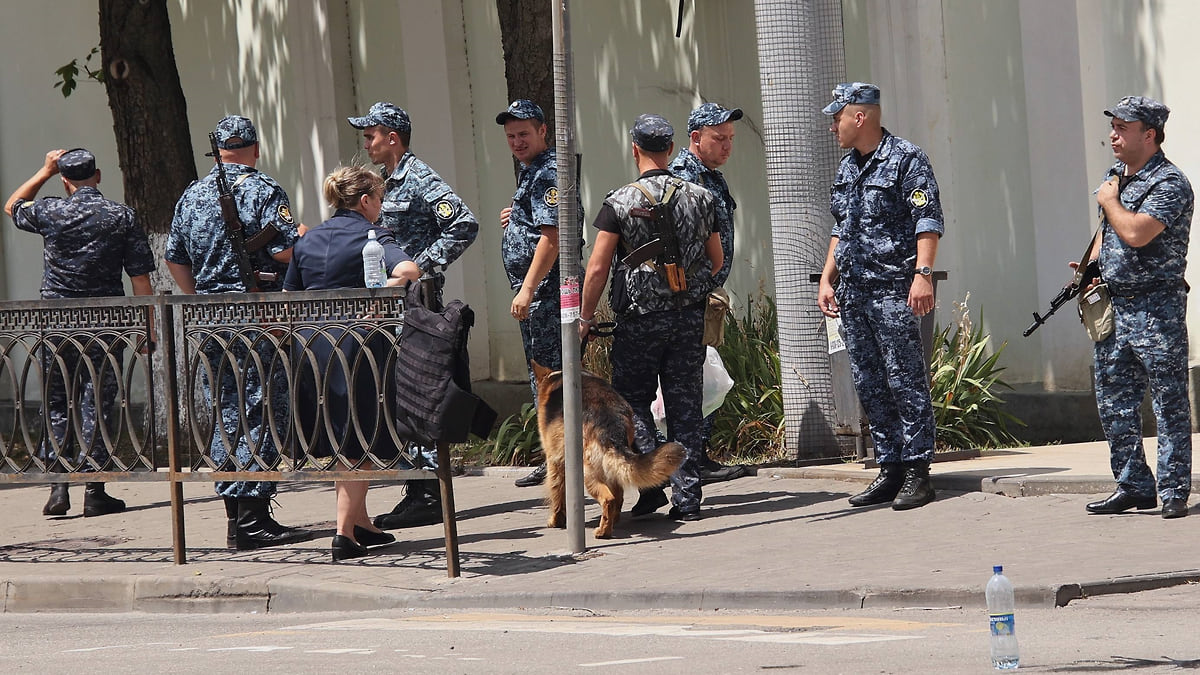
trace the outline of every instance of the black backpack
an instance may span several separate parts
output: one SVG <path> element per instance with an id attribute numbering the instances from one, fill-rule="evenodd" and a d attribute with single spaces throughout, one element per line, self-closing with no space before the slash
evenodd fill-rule
<path id="1" fill-rule="evenodd" d="M 467 441 L 469 432 L 486 439 L 498 415 L 488 404 L 471 392 L 470 374 L 467 347 L 469 332 L 474 322 L 474 311 L 460 300 L 453 300 L 440 311 L 428 308 L 421 283 L 409 282 L 405 304 L 405 318 L 396 356 L 396 428 L 402 439 L 429 446 L 439 442 L 459 443 Z"/>

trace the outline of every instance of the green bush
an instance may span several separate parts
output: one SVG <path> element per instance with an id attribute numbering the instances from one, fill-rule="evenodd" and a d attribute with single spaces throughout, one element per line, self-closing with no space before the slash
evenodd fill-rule
<path id="1" fill-rule="evenodd" d="M 714 418 L 713 432 L 709 442 L 710 456 L 716 459 L 741 463 L 763 463 L 783 459 L 786 454 L 784 444 L 784 414 L 776 305 L 771 297 L 760 291 L 757 297 L 748 300 L 745 315 L 737 319 L 732 313 L 726 317 L 724 344 L 717 350 L 734 383 Z"/>
<path id="2" fill-rule="evenodd" d="M 953 324 L 935 330 L 933 353 L 930 366 L 931 380 L 931 396 L 935 411 L 938 449 L 986 448 L 1023 445 L 1008 429 L 1010 424 L 1024 426 L 1023 422 L 1001 409 L 1003 399 L 996 393 L 999 388 L 1012 389 L 999 375 L 1005 368 L 998 367 L 997 362 L 1007 343 L 1003 343 L 992 355 L 986 355 L 991 335 L 984 335 L 981 327 L 973 326 L 968 306 L 969 294 L 962 303 L 954 303 L 958 318 Z"/>

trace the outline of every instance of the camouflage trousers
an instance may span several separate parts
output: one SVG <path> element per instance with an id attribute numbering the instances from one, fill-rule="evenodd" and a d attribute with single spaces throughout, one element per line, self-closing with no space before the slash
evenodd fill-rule
<path id="1" fill-rule="evenodd" d="M 1186 293 L 1182 287 L 1173 287 L 1140 294 L 1132 298 L 1112 296 L 1115 325 L 1114 334 L 1094 345 L 1096 398 L 1101 421 L 1110 449 L 1110 464 L 1118 485 L 1127 492 L 1140 496 L 1159 495 L 1161 499 L 1189 499 L 1191 483 L 1191 434 L 1188 389 L 1188 341 L 1185 321 Z M 1143 445 L 1140 406 L 1148 385 L 1158 432 L 1157 486 L 1146 460 Z"/>
<path id="2" fill-rule="evenodd" d="M 289 398 L 288 381 L 279 357 L 280 351 L 266 334 L 240 333 L 218 335 L 222 342 L 233 340 L 226 348 L 214 340 L 207 341 L 199 354 L 202 390 L 208 414 L 214 416 L 209 455 L 217 466 L 225 464 L 226 470 L 259 471 L 265 466 L 274 466 L 280 456 L 275 434 L 282 440 L 288 435 Z M 220 481 L 215 483 L 216 492 L 223 497 L 272 497 L 276 491 L 276 483 L 268 481 Z M 219 383 L 215 395 L 211 383 L 214 379 Z M 228 461 L 231 450 L 236 461 Z M 241 340 L 254 341 L 250 347 Z"/>
<path id="3" fill-rule="evenodd" d="M 657 312 L 644 315 L 622 318 L 616 327 L 610 357 L 613 369 L 612 387 L 633 407 L 637 448 L 644 453 L 657 447 L 651 407 L 661 380 L 667 423 L 667 439 L 681 443 L 685 450 L 685 461 L 671 477 L 672 502 L 679 511 L 685 513 L 698 511 L 702 498 L 699 465 L 703 457 L 702 412 L 704 347 L 701 343 L 703 335 L 703 305 L 682 310 Z"/>
<path id="4" fill-rule="evenodd" d="M 519 322 L 527 366 L 533 359 L 543 366 L 558 371 L 562 366 L 562 329 L 560 321 L 560 303 L 557 297 L 532 301 L 530 305 L 528 318 Z M 530 385 L 536 405 L 537 395 L 536 381 L 530 365 L 529 374 Z"/>
<path id="5" fill-rule="evenodd" d="M 42 413 L 44 427 L 38 456 L 53 469 L 87 471 L 105 470 L 109 455 L 99 424 L 112 433 L 121 365 L 115 372 L 109 356 L 118 364 L 122 363 L 123 347 L 94 342 L 83 346 L 86 357 L 74 341 L 50 339 L 40 350 L 42 377 L 46 387 Z M 71 410 L 78 410 L 78 417 L 73 420 Z M 54 467 L 56 460 L 61 460 L 58 467 Z"/>
<path id="6" fill-rule="evenodd" d="M 840 285 L 836 291 L 855 388 L 869 422 L 878 463 L 931 462 L 935 442 L 936 429 L 920 332 L 920 320 L 907 305 L 908 282 L 898 282 L 894 284 Z"/>

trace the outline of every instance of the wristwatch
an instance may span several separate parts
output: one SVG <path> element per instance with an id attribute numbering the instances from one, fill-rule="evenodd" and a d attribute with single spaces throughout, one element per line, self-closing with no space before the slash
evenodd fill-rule
<path id="1" fill-rule="evenodd" d="M 916 268 L 915 272 L 920 275 L 928 277 L 931 276 L 933 271 L 931 267 L 927 266 L 922 266 Z"/>

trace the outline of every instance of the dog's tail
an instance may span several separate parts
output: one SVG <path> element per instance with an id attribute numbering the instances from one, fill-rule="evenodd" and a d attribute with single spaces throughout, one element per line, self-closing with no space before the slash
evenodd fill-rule
<path id="1" fill-rule="evenodd" d="M 652 452 L 635 455 L 608 452 L 603 455 L 606 475 L 617 477 L 625 485 L 632 485 L 640 489 L 658 486 L 668 479 L 678 468 L 684 459 L 685 452 L 683 446 L 675 442 L 669 442 L 661 445 Z"/>

